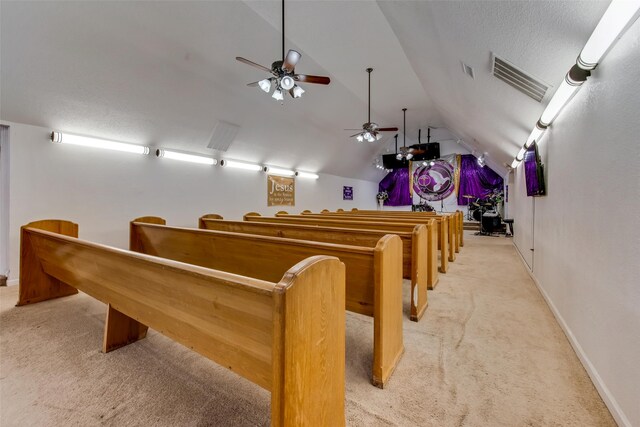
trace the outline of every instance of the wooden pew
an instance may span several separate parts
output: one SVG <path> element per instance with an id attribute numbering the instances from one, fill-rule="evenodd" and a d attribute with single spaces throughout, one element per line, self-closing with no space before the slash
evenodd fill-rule
<path id="1" fill-rule="evenodd" d="M 249 212 L 242 217 L 244 221 L 268 223 L 284 223 L 304 225 L 345 228 L 369 230 L 383 230 L 389 233 L 406 232 L 412 232 L 416 224 L 412 224 L 401 221 L 390 221 L 386 219 L 380 220 L 364 219 L 340 218 L 311 216 L 305 215 L 278 215 L 274 217 L 264 217 L 256 212 Z M 441 233 L 437 231 L 437 243 L 439 244 L 441 252 L 444 256 L 440 255 L 439 272 L 443 273 L 447 273 L 448 269 L 448 245 L 445 237 L 447 233 Z M 440 229 L 427 221 L 424 225 L 433 228 Z"/>
<path id="2" fill-rule="evenodd" d="M 438 235 L 439 249 L 441 249 L 443 256 L 448 258 L 449 263 L 456 260 L 454 236 L 455 228 L 455 223 L 452 216 L 446 215 L 447 216 L 437 215 L 416 217 L 396 216 L 385 215 L 383 212 L 377 215 L 362 215 L 358 213 L 326 213 L 322 214 L 305 213 L 300 215 L 276 214 L 275 217 L 283 217 L 296 218 L 339 219 L 361 221 L 365 221 L 384 222 L 388 221 L 417 224 L 424 224 L 431 219 L 435 219 L 438 223 Z"/>
<path id="3" fill-rule="evenodd" d="M 220 231 L 262 235 L 267 236 L 316 241 L 339 244 L 373 247 L 377 246 L 380 239 L 389 233 L 385 231 L 352 229 L 298 225 L 281 223 L 262 223 L 242 221 L 226 221 L 218 219 L 211 219 L 209 215 L 204 215 L 199 220 L 199 228 Z M 428 306 L 427 289 L 433 289 L 437 278 L 437 259 L 428 252 L 435 253 L 435 246 L 435 236 L 428 235 L 428 228 L 422 224 L 414 227 L 413 232 L 395 232 L 402 239 L 403 255 L 403 277 L 411 280 L 411 309 L 410 318 L 414 321 L 419 321 Z M 432 226 L 431 232 L 436 231 Z"/>
<path id="4" fill-rule="evenodd" d="M 372 383 L 382 389 L 397 365 L 404 351 L 403 338 L 402 287 L 402 240 L 396 235 L 383 236 L 374 248 L 363 247 L 235 233 L 163 226 L 156 223 L 165 221 L 158 219 L 155 224 L 147 224 L 134 220 L 131 224 L 131 250 L 148 254 L 270 281 L 283 275 L 288 266 L 313 255 L 328 255 L 338 257 L 346 266 L 346 302 L 341 308 L 374 318 L 374 342 Z"/>
<path id="5" fill-rule="evenodd" d="M 352 212 L 337 211 L 335 212 L 328 212 L 324 210 L 320 213 L 327 216 L 342 217 L 350 216 L 375 217 L 388 217 L 394 219 L 400 219 L 444 217 L 449 218 L 449 228 L 453 237 L 451 243 L 456 253 L 460 253 L 460 247 L 463 246 L 463 214 L 460 210 L 449 214 L 438 214 L 434 212 L 392 211 L 384 211 L 372 210 Z M 319 215 L 307 210 L 301 213 L 301 215 Z M 278 212 L 278 214 L 288 214 L 285 212 Z"/>
<path id="6" fill-rule="evenodd" d="M 396 217 L 424 217 L 443 216 L 442 214 L 438 214 L 434 212 L 395 211 L 365 210 L 361 210 L 354 212 L 346 212 L 338 210 L 335 212 L 330 212 L 325 209 L 320 213 L 337 216 L 348 214 L 353 215 L 354 213 L 365 216 L 387 216 L 395 218 Z M 463 237 L 463 228 L 464 216 L 462 211 L 456 210 L 456 212 L 449 214 L 445 214 L 444 216 L 453 216 L 455 223 L 450 223 L 450 229 L 452 226 L 453 233 L 456 239 L 453 243 L 455 244 L 454 248 L 456 253 L 460 252 L 460 247 L 464 246 Z M 303 215 L 314 215 L 311 211 L 306 210 L 301 213 Z M 286 212 L 278 212 L 283 214 Z"/>
<path id="7" fill-rule="evenodd" d="M 324 425 L 345 425 L 344 401 L 345 285 L 344 266 L 337 258 L 322 256 L 307 258 L 287 269 L 277 281 L 269 282 L 96 244 L 77 239 L 77 225 L 66 221 L 44 220 L 21 227 L 21 268 L 18 306 L 34 303 L 75 293 L 80 290 L 107 304 L 103 350 L 107 352 L 144 338 L 149 327 L 186 346 L 271 392 L 271 426 Z"/>

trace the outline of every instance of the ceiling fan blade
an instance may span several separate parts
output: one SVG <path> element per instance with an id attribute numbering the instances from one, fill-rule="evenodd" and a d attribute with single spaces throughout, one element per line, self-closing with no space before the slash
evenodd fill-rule
<path id="1" fill-rule="evenodd" d="M 382 132 L 391 131 L 398 131 L 398 128 L 396 127 L 387 127 L 385 128 L 377 128 L 378 131 L 384 131 Z"/>
<path id="2" fill-rule="evenodd" d="M 358 133 L 348 136 L 350 137 L 354 137 L 359 135 L 363 132 L 358 132 Z"/>
<path id="3" fill-rule="evenodd" d="M 294 50 L 289 50 L 286 56 L 282 65 L 282 69 L 289 73 L 293 72 L 294 69 L 301 57 L 300 53 Z"/>
<path id="4" fill-rule="evenodd" d="M 329 77 L 309 75 L 298 74 L 293 76 L 294 80 L 299 81 L 297 82 L 308 83 L 328 85 L 331 82 Z"/>
<path id="5" fill-rule="evenodd" d="M 272 73 L 272 70 L 268 68 L 249 60 L 241 57 L 236 57 L 237 62 L 238 61 L 270 73 Z"/>
<path id="6" fill-rule="evenodd" d="M 348 129 L 343 129 L 346 131 L 362 131 L 362 129 L 359 129 L 352 128 Z"/>
<path id="7" fill-rule="evenodd" d="M 247 86 L 253 87 L 258 86 L 259 82 L 251 82 L 253 83 L 248 83 Z"/>

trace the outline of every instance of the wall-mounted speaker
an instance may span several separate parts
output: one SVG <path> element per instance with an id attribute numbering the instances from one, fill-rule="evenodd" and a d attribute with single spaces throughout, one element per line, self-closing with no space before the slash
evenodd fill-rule
<path id="1" fill-rule="evenodd" d="M 439 143 L 435 142 L 434 143 L 418 144 L 410 146 L 413 150 L 412 152 L 413 156 L 413 160 L 417 161 L 424 160 L 432 160 L 440 158 L 440 148 Z"/>
<path id="2" fill-rule="evenodd" d="M 383 161 L 383 165 L 385 169 L 395 169 L 404 168 L 408 167 L 409 162 L 405 159 L 399 160 L 396 158 L 396 154 L 387 154 L 382 156 Z"/>

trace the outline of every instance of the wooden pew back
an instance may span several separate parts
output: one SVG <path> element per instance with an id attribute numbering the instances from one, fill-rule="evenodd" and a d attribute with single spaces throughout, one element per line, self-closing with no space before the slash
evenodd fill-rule
<path id="1" fill-rule="evenodd" d="M 319 256 L 304 260 L 287 270 L 276 283 L 250 278 L 96 244 L 44 230 L 56 229 L 77 234 L 77 226 L 63 221 L 49 220 L 29 224 L 21 228 L 21 268 L 19 306 L 61 296 L 56 292 L 61 286 L 80 290 L 107 304 L 109 311 L 105 334 L 105 348 L 108 336 L 122 335 L 123 331 L 109 330 L 122 325 L 150 327 L 270 391 L 272 398 L 272 426 L 310 425 L 318 423 L 344 425 L 344 309 L 344 265 L 336 258 Z"/>
<path id="2" fill-rule="evenodd" d="M 389 215 L 382 211 L 378 214 L 361 214 L 359 211 L 354 213 L 339 214 L 323 213 L 319 214 L 307 213 L 299 215 L 276 214 L 276 217 L 286 217 L 309 218 L 326 219 L 326 218 L 376 222 L 391 221 L 400 223 L 419 224 L 424 224 L 431 219 L 435 219 L 439 225 L 438 231 L 439 237 L 439 247 L 451 263 L 455 260 L 455 245 L 457 229 L 453 214 L 449 215 L 409 215 L 405 214 L 401 215 Z"/>
<path id="3" fill-rule="evenodd" d="M 384 230 L 390 232 L 407 232 L 413 229 L 416 224 L 402 220 L 396 220 L 385 218 L 362 218 L 348 217 L 341 218 L 327 217 L 319 215 L 278 215 L 274 217 L 264 217 L 255 212 L 251 212 L 244 215 L 244 221 L 252 222 L 271 223 L 275 222 L 304 225 L 333 227 L 342 228 L 350 228 L 368 230 Z M 448 246 L 446 237 L 448 228 L 443 232 L 441 229 L 448 226 L 446 220 L 443 225 L 439 222 L 440 226 L 436 227 L 438 236 L 437 241 L 438 246 L 444 256 L 440 256 L 440 264 L 439 269 L 441 273 L 446 273 L 448 269 Z M 429 224 L 427 221 L 422 224 Z"/>
<path id="4" fill-rule="evenodd" d="M 263 223 L 243 221 L 229 221 L 211 218 L 208 214 L 199 219 L 199 228 L 212 230 L 305 240 L 370 247 L 375 247 L 381 238 L 390 233 L 382 230 L 366 230 L 330 227 L 324 227 L 281 223 Z M 411 232 L 394 232 L 402 239 L 403 253 L 403 277 L 412 280 L 411 297 L 411 319 L 416 321 L 420 319 L 427 306 L 427 289 L 433 289 L 437 280 L 437 265 L 433 257 L 429 258 L 430 243 L 429 239 L 436 239 L 428 234 L 430 230 L 424 225 L 416 225 Z"/>
<path id="5" fill-rule="evenodd" d="M 375 385 L 382 387 L 391 374 L 404 350 L 402 328 L 402 243 L 398 236 L 386 235 L 372 248 L 226 232 L 163 226 L 156 224 L 145 224 L 134 220 L 131 224 L 131 250 L 162 257 L 266 280 L 282 276 L 288 266 L 313 255 L 326 255 L 338 257 L 346 266 L 346 308 L 351 311 L 374 317 L 374 360 L 373 381 Z"/>

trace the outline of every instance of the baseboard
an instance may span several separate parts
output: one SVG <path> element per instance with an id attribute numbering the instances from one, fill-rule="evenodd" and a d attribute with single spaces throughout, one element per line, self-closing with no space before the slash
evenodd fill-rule
<path id="1" fill-rule="evenodd" d="M 17 285 L 19 281 L 19 279 L 9 279 L 7 282 L 7 286 L 10 286 Z"/>
<path id="2" fill-rule="evenodd" d="M 603 401 L 616 422 L 619 426 L 632 427 L 631 423 L 622 410 L 606 385 L 589 359 L 581 346 L 552 301 L 535 276 L 533 272 L 529 267 L 514 241 L 513 244 L 526 270 L 552 312 L 587 373 Z"/>

